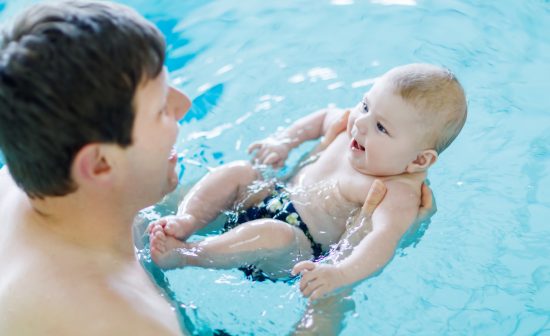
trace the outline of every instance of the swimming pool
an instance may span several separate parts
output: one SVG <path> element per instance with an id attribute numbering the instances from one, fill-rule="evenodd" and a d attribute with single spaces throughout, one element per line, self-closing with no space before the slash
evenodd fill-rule
<path id="1" fill-rule="evenodd" d="M 550 335 L 550 124 L 548 99 L 550 64 L 550 2 L 542 0 L 486 2 L 464 1 L 361 1 L 357 0 L 289 1 L 160 1 L 124 0 L 157 24 L 167 36 L 169 48 L 167 64 L 174 82 L 194 99 L 194 107 L 182 125 L 179 139 L 182 185 L 194 182 L 211 167 L 237 159 L 247 158 L 245 151 L 250 142 L 263 137 L 303 115 L 331 104 L 344 107 L 356 104 L 373 79 L 395 65 L 417 61 L 446 65 L 457 74 L 468 94 L 469 116 L 463 132 L 429 173 L 439 209 L 422 235 L 398 253 L 380 275 L 363 282 L 352 291 L 355 308 L 347 317 L 341 335 L 379 334 Z M 147 246 L 137 242 L 144 264 L 172 294 L 179 307 L 199 333 L 218 328 L 235 335 L 278 335 L 290 333 L 306 307 L 297 287 L 280 283 L 256 283 L 245 280 L 240 272 L 188 268 L 159 274 L 148 260 Z M 162 204 L 144 212 L 145 218 L 168 213 L 176 208 L 169 198 Z M 0 1 L 2 19 L 29 2 Z M 290 158 L 295 163 L 304 148 Z"/>

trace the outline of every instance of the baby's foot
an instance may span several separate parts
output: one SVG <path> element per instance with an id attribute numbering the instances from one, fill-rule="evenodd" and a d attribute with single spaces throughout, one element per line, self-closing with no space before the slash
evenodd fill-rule
<path id="1" fill-rule="evenodd" d="M 187 245 L 173 237 L 166 235 L 161 225 L 154 225 L 150 227 L 150 235 L 149 233 L 151 255 L 152 259 L 161 269 L 171 269 L 186 266 L 187 256 L 185 252 Z"/>
<path id="2" fill-rule="evenodd" d="M 160 219 L 150 224 L 148 228 L 150 234 L 152 228 L 157 225 L 162 226 L 165 235 L 173 237 L 178 239 L 184 241 L 196 231 L 196 220 L 192 215 L 185 214 L 178 216 L 167 216 Z"/>

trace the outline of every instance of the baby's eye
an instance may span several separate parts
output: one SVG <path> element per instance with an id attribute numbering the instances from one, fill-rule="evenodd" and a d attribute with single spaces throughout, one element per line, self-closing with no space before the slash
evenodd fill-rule
<path id="1" fill-rule="evenodd" d="M 369 111 L 367 103 L 365 101 L 361 101 L 363 102 L 361 103 L 363 108 L 364 113 L 368 113 Z"/>
<path id="2" fill-rule="evenodd" d="M 389 135 L 389 134 L 385 127 L 379 122 L 377 122 L 377 129 L 381 132 L 386 134 Z"/>

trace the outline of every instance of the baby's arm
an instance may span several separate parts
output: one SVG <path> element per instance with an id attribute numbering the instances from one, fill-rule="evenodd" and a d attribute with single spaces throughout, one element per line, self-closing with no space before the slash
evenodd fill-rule
<path id="1" fill-rule="evenodd" d="M 257 142 L 252 143 L 248 149 L 249 153 L 255 151 L 255 158 L 259 163 L 280 167 L 284 164 L 290 150 L 309 140 L 313 140 L 325 135 L 332 137 L 336 129 L 335 124 L 338 123 L 345 111 L 338 109 L 322 109 L 298 120 L 280 133 Z"/>
<path id="2" fill-rule="evenodd" d="M 403 235 L 414 221 L 418 212 L 420 195 L 408 185 L 398 182 L 390 181 L 386 183 L 388 190 L 384 199 L 372 216 L 372 231 L 365 236 L 355 247 L 350 255 L 339 263 L 334 265 L 322 264 L 316 264 L 308 261 L 296 264 L 292 273 L 302 273 L 302 278 L 300 282 L 300 288 L 304 296 L 315 299 L 338 288 L 355 283 L 370 276 L 387 264 L 393 256 L 398 243 Z"/>

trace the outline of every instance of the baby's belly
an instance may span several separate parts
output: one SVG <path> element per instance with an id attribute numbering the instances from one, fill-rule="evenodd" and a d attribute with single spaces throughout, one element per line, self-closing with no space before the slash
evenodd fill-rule
<path id="1" fill-rule="evenodd" d="M 314 188 L 306 191 L 302 190 L 295 193 L 291 193 L 291 199 L 300 216 L 308 228 L 312 236 L 316 242 L 322 244 L 325 251 L 329 246 L 338 242 L 345 230 L 347 221 L 350 216 L 358 207 L 343 198 L 338 191 L 336 185 L 331 186 L 329 185 L 322 188 Z"/>

